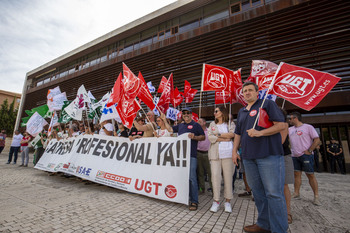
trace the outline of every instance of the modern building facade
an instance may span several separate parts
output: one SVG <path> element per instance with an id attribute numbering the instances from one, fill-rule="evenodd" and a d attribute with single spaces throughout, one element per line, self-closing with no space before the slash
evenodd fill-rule
<path id="1" fill-rule="evenodd" d="M 283 104 L 283 99 L 278 99 L 277 103 L 289 112 L 297 110 L 303 114 L 304 121 L 315 126 L 321 136 L 323 150 L 331 137 L 337 138 L 344 148 L 346 162 L 350 164 L 349 147 L 350 143 L 350 5 L 346 0 L 197 0 L 180 0 L 113 31 L 27 73 L 19 115 L 23 117 L 26 110 L 46 103 L 47 90 L 58 86 L 67 93 L 68 99 L 73 99 L 81 83 L 98 98 L 111 89 L 118 75 L 122 70 L 122 62 L 126 63 L 130 69 L 136 73 L 141 71 L 146 81 L 151 81 L 157 88 L 162 76 L 168 77 L 171 72 L 174 76 L 174 85 L 183 90 L 184 80 L 190 81 L 192 88 L 200 89 L 203 63 L 215 64 L 235 70 L 242 68 L 242 78 L 246 79 L 250 72 L 251 60 L 269 60 L 277 64 L 281 61 L 334 74 L 342 79 L 317 107 L 307 112 L 287 102 Z M 201 99 L 201 116 L 213 120 L 214 93 L 204 92 Z M 200 98 L 198 93 L 194 101 L 186 106 L 193 107 L 198 114 Z M 232 112 L 235 117 L 241 105 L 233 103 Z M 322 158 L 326 161 L 325 152 Z"/>

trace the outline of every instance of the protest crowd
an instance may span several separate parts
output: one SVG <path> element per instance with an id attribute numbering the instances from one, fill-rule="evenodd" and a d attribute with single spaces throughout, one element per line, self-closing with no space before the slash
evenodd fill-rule
<path id="1" fill-rule="evenodd" d="M 100 101 L 95 101 L 91 93 L 87 93 L 83 85 L 79 89 L 76 99 L 70 102 L 58 88 L 49 89 L 47 109 L 42 112 L 38 108 L 27 112 L 28 117 L 22 121 L 27 130 L 22 133 L 16 129 L 10 149 L 8 163 L 18 164 L 26 168 L 30 162 L 29 153 L 30 145 L 35 149 L 33 163 L 38 164 L 51 140 L 63 141 L 83 135 L 100 135 L 125 138 L 133 142 L 152 137 L 157 138 L 176 137 L 187 133 L 190 140 L 189 190 L 189 210 L 196 211 L 199 205 L 198 196 L 206 192 L 212 193 L 213 201 L 210 211 L 215 213 L 223 206 L 225 212 L 232 212 L 231 201 L 233 197 L 235 179 L 243 176 L 246 191 L 237 196 L 252 198 L 258 211 L 257 223 L 243 227 L 245 232 L 287 232 L 288 224 L 292 224 L 293 220 L 290 204 L 291 200 L 300 198 L 301 175 L 304 170 L 314 194 L 313 205 L 321 205 L 317 180 L 314 174 L 314 152 L 320 144 L 319 136 L 313 127 L 302 122 L 301 114 L 297 112 L 289 113 L 289 115 L 272 100 L 265 98 L 269 93 L 262 97 L 260 91 L 266 89 L 272 94 L 284 97 L 290 102 L 297 98 L 287 99 L 281 92 L 292 85 L 306 91 L 308 82 L 300 83 L 293 81 L 290 76 L 286 77 L 290 69 L 307 69 L 298 67 L 283 67 L 288 65 L 282 62 L 279 66 L 267 61 L 255 60 L 252 65 L 251 75 L 246 82 L 242 82 L 239 71 L 231 71 L 226 68 L 204 64 L 201 91 L 215 91 L 215 106 L 213 114 L 213 122 L 201 117 L 200 110 L 198 115 L 185 105 L 179 108 L 184 99 L 187 104 L 192 101 L 197 92 L 186 80 L 184 94 L 173 87 L 173 76 L 162 79 L 157 92 L 162 94 L 155 102 L 151 94 L 153 85 L 145 82 L 141 74 L 135 76 L 123 63 L 124 77 L 120 74 L 111 93 L 106 94 Z M 315 73 L 317 88 L 327 87 L 322 93 L 312 92 L 307 100 L 293 103 L 308 111 L 319 102 L 336 83 L 338 78 L 331 75 L 319 81 Z M 231 75 L 233 85 L 220 87 L 218 81 L 211 72 L 213 67 Z M 328 151 L 333 156 L 332 165 L 338 164 L 343 174 L 343 165 L 337 156 L 341 157 L 342 149 L 333 139 Z M 234 122 L 230 108 L 231 103 L 239 103 L 243 105 Z M 0 141 L 0 153 L 7 134 L 2 130 Z M 147 112 L 140 106 L 141 100 L 148 108 Z M 294 194 L 289 189 L 289 184 L 294 184 Z M 51 124 L 47 123 L 44 118 L 50 116 Z M 170 103 L 175 108 L 169 108 Z M 223 185 L 223 199 L 221 192 Z M 68 177 L 72 175 L 63 174 Z"/>

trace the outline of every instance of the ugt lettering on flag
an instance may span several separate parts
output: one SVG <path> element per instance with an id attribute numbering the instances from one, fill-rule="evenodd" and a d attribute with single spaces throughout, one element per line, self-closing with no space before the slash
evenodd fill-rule
<path id="1" fill-rule="evenodd" d="M 296 66 L 281 62 L 277 71 L 276 77 L 272 89 L 272 93 L 285 99 L 303 109 L 308 111 L 315 107 L 330 91 L 337 83 L 340 79 L 340 78 L 328 73 L 322 72 L 315 70 L 302 67 Z"/>
<path id="2" fill-rule="evenodd" d="M 231 92 L 232 90 L 231 86 L 233 78 L 234 72 L 234 71 L 228 69 L 223 67 L 212 65 L 207 64 L 203 64 L 202 83 L 202 91 L 226 91 Z"/>

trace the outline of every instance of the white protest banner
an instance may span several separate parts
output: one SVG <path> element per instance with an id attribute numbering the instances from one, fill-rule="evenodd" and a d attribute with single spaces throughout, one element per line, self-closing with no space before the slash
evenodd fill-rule
<path id="1" fill-rule="evenodd" d="M 188 204 L 189 188 L 190 148 L 191 144 L 187 134 L 183 134 L 177 137 L 144 138 L 131 141 L 127 138 L 106 136 L 102 135 L 82 135 L 75 138 L 71 138 L 64 140 L 51 140 L 43 155 L 34 168 L 46 171 L 55 172 L 64 172 L 98 183 L 131 192 L 163 200 L 179 203 Z"/>
<path id="2" fill-rule="evenodd" d="M 44 126 L 47 124 L 48 124 L 42 116 L 37 112 L 35 112 L 28 121 L 26 127 L 26 131 L 31 135 L 35 137 L 36 136 L 42 131 Z"/>

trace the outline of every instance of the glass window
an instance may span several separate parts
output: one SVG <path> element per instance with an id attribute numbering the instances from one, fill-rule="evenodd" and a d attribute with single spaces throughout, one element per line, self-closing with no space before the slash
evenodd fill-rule
<path id="1" fill-rule="evenodd" d="M 165 31 L 162 31 L 158 32 L 158 40 L 163 40 L 165 35 Z"/>
<path id="2" fill-rule="evenodd" d="M 190 24 L 194 22 L 198 22 L 198 21 L 201 17 L 201 9 L 197 9 L 197 10 L 192 11 L 181 16 L 180 17 L 180 27 L 181 29 L 182 25 L 186 25 Z"/>
<path id="3" fill-rule="evenodd" d="M 232 4 L 230 7 L 230 13 L 233 14 L 234 14 L 241 11 L 241 4 L 239 3 L 235 3 L 237 4 Z"/>
<path id="4" fill-rule="evenodd" d="M 203 20 L 203 24 L 207 24 L 221 19 L 224 18 L 228 17 L 229 16 L 229 12 L 230 11 L 226 10 L 222 12 L 220 12 L 218 13 L 208 17 L 205 17 Z"/>
<path id="5" fill-rule="evenodd" d="M 144 40 L 140 42 L 140 47 L 142 47 L 152 44 L 152 37 L 149 38 Z"/>
<path id="6" fill-rule="evenodd" d="M 220 12 L 226 11 L 228 10 L 229 2 L 228 0 L 216 0 L 218 1 L 214 1 L 214 2 L 203 7 L 203 18 L 205 18 L 214 15 L 218 14 Z"/>
<path id="7" fill-rule="evenodd" d="M 173 27 L 171 29 L 171 34 L 173 35 L 178 33 L 179 31 L 179 27 L 177 26 Z"/>
<path id="8" fill-rule="evenodd" d="M 128 53 L 132 51 L 133 51 L 133 45 L 131 45 L 124 48 L 124 54 Z"/>

